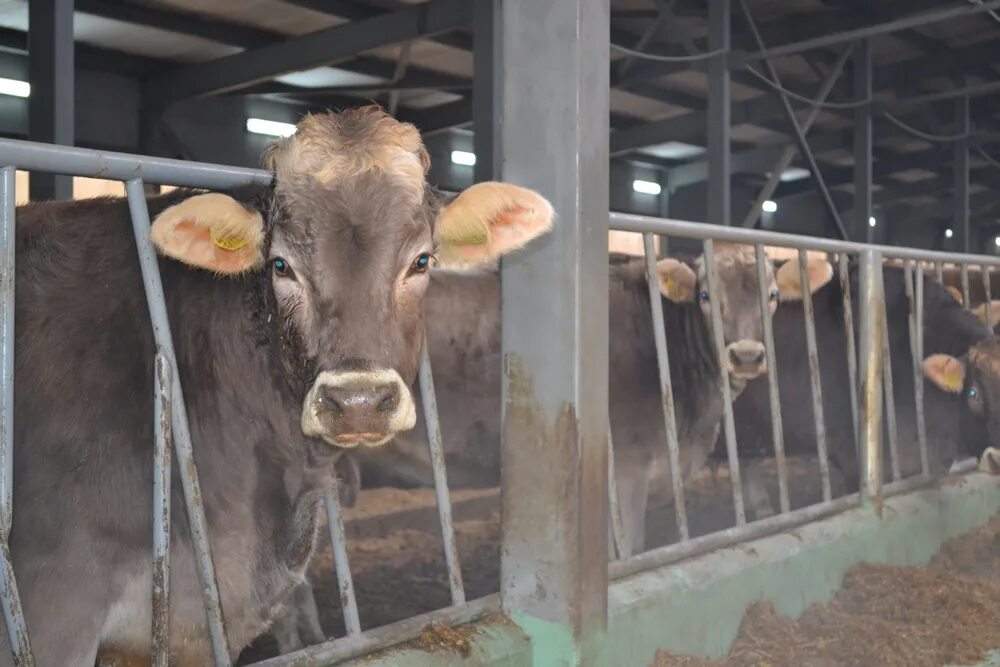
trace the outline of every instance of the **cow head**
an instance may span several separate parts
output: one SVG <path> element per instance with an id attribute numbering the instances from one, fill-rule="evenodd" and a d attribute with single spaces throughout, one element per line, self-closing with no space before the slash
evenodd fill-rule
<path id="1" fill-rule="evenodd" d="M 694 269 L 674 259 L 662 259 L 658 265 L 661 293 L 674 302 L 698 302 L 711 329 L 711 298 L 718 300 L 722 320 L 723 338 L 726 345 L 728 369 L 731 377 L 743 381 L 753 379 L 766 372 L 767 368 L 759 300 L 755 251 L 747 246 L 716 244 L 715 261 L 718 278 L 718 293 L 712 296 L 709 291 L 704 257 L 698 257 Z M 768 261 L 765 266 L 771 315 L 782 300 L 801 300 L 802 294 L 798 262 L 787 262 L 778 270 Z M 814 292 L 832 279 L 833 268 L 827 260 L 810 259 L 807 264 L 810 291 Z"/>
<path id="2" fill-rule="evenodd" d="M 438 261 L 444 264 L 473 264 L 493 261 L 500 254 L 519 247 L 550 228 L 554 214 L 548 202 L 530 190 L 497 183 L 477 184 L 447 202 L 426 184 L 428 157 L 415 126 L 398 122 L 374 106 L 342 112 L 307 116 L 297 125 L 297 133 L 268 147 L 263 164 L 275 174 L 273 189 L 261 202 L 251 206 L 219 193 L 194 196 L 158 215 L 151 237 L 163 254 L 220 274 L 254 273 L 262 298 L 262 314 L 289 384 L 302 402 L 301 425 L 304 434 L 341 447 L 383 444 L 398 432 L 413 428 L 416 412 L 409 386 L 415 377 L 422 340 L 422 300 L 429 283 L 428 270 Z"/>
<path id="3" fill-rule="evenodd" d="M 959 396 L 963 402 L 963 408 L 971 413 L 971 418 L 961 418 L 962 440 L 966 446 L 968 454 L 978 456 L 989 446 L 1000 442 L 1000 337 L 990 336 L 971 347 L 961 358 L 939 353 L 929 356 L 922 363 L 923 374 L 943 391 Z"/>

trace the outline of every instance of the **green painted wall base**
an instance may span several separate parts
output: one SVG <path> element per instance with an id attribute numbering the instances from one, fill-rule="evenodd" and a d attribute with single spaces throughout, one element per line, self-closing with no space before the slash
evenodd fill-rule
<path id="1" fill-rule="evenodd" d="M 926 564 L 944 542 L 981 526 L 1000 512 L 1000 477 L 976 474 L 927 489 L 888 500 L 881 520 L 868 508 L 860 508 L 790 531 L 626 578 L 609 586 L 609 626 L 595 663 L 612 667 L 648 667 L 658 649 L 711 658 L 723 658 L 735 638 L 746 606 L 756 601 L 769 599 L 781 613 L 795 619 L 813 602 L 827 602 L 840 586 L 845 571 L 860 561 L 900 565 Z M 472 638 L 473 652 L 467 657 L 451 654 L 429 654 L 414 650 L 396 651 L 366 660 L 365 665 L 428 667 L 486 665 L 501 667 L 557 667 L 572 665 L 563 656 L 574 657 L 562 628 L 539 628 L 536 620 L 520 619 L 520 626 L 534 638 L 534 646 L 515 624 L 484 624 Z M 997 665 L 999 656 L 994 656 L 983 665 Z"/>

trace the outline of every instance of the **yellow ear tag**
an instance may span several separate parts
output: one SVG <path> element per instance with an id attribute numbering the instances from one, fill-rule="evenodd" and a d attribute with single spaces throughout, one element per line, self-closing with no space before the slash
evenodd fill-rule
<path id="1" fill-rule="evenodd" d="M 489 236 L 488 232 L 479 228 L 463 230 L 463 233 L 448 235 L 442 240 L 449 245 L 460 246 L 464 246 L 483 245 L 489 242 Z"/>
<path id="2" fill-rule="evenodd" d="M 954 361 L 948 361 L 945 365 L 942 374 L 942 378 L 946 386 L 954 392 L 960 391 L 964 384 L 964 370 L 960 364 Z"/>
<path id="3" fill-rule="evenodd" d="M 223 238 L 218 237 L 215 228 L 210 228 L 210 236 L 212 243 L 218 247 L 228 251 L 235 251 L 247 245 L 248 241 L 246 238 L 238 236 L 222 237 Z"/>

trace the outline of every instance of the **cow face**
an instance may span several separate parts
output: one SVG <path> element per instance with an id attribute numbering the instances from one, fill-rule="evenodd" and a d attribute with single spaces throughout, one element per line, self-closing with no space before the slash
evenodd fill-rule
<path id="1" fill-rule="evenodd" d="M 943 354 L 931 355 L 921 363 L 924 375 L 943 391 L 960 396 L 965 408 L 971 415 L 961 419 L 962 439 L 970 455 L 980 456 L 987 447 L 1000 442 L 1000 337 L 991 336 L 970 348 L 967 354 L 959 358 Z"/>
<path id="2" fill-rule="evenodd" d="M 718 278 L 718 291 L 713 296 L 709 291 L 704 257 L 698 257 L 694 269 L 674 259 L 661 260 L 658 264 L 661 292 L 674 302 L 698 302 L 711 329 L 711 299 L 716 298 L 720 309 L 730 377 L 743 381 L 755 378 L 766 372 L 767 368 L 759 300 L 755 254 L 752 247 L 716 244 L 715 261 Z M 773 315 L 781 300 L 798 300 L 802 298 L 799 269 L 797 262 L 787 262 L 776 272 L 771 262 L 766 262 L 765 273 L 768 283 L 769 313 Z M 832 267 L 826 260 L 813 259 L 807 263 L 810 291 L 814 292 L 831 280 L 833 272 Z"/>
<path id="3" fill-rule="evenodd" d="M 219 273 L 258 272 L 265 296 L 264 314 L 290 386 L 302 401 L 301 424 L 303 433 L 337 446 L 379 445 L 414 425 L 416 413 L 409 386 L 415 377 L 422 340 L 422 301 L 432 265 L 485 263 L 550 229 L 553 217 L 551 205 L 536 193 L 511 185 L 487 183 L 474 186 L 446 202 L 424 182 L 429 161 L 417 130 L 371 107 L 339 113 L 308 116 L 299 123 L 296 134 L 273 145 L 265 155 L 265 165 L 276 174 L 273 191 L 263 211 L 252 210 L 218 193 L 194 197 L 166 211 L 154 222 L 153 237 L 162 253 Z"/>

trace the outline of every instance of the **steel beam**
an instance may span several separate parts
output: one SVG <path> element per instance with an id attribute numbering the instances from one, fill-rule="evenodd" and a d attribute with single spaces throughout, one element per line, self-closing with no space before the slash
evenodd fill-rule
<path id="1" fill-rule="evenodd" d="M 502 27 L 501 0 L 475 0 L 473 28 L 474 37 L 473 86 L 472 96 L 475 164 L 474 173 L 476 183 L 499 178 L 501 166 L 500 135 L 502 112 L 501 90 L 502 82 Z"/>
<path id="2" fill-rule="evenodd" d="M 31 95 L 29 99 L 29 140 L 72 146 L 74 142 L 74 115 L 76 104 L 74 93 L 74 63 L 73 0 L 35 0 L 29 4 L 29 80 L 31 84 Z M 72 178 L 45 173 L 32 174 L 29 184 L 30 198 L 37 201 L 51 199 L 62 200 L 71 199 L 73 195 Z"/>
<path id="3" fill-rule="evenodd" d="M 709 50 L 722 50 L 720 55 L 711 59 L 708 65 L 708 91 L 709 97 L 707 114 L 708 132 L 707 152 L 709 177 L 708 187 L 707 222 L 714 224 L 729 225 L 731 216 L 731 148 L 730 144 L 731 120 L 730 74 L 726 59 L 731 43 L 731 0 L 709 0 Z"/>
<path id="4" fill-rule="evenodd" d="M 954 159 L 953 163 L 955 184 L 953 192 L 954 202 L 954 215 L 953 228 L 956 234 L 955 245 L 960 251 L 968 253 L 974 244 L 970 236 L 969 159 L 969 141 L 967 137 L 954 142 Z M 962 97 L 957 100 L 955 124 L 956 133 L 968 135 L 970 131 L 969 102 L 969 97 Z"/>
<path id="5" fill-rule="evenodd" d="M 211 95 L 242 88 L 289 73 L 331 64 L 367 50 L 442 33 L 470 24 L 472 20 L 472 5 L 464 0 L 433 0 L 398 11 L 322 30 L 275 44 L 207 62 L 190 65 L 152 80 L 145 86 L 151 98 L 163 106 L 180 100 Z"/>
<path id="6" fill-rule="evenodd" d="M 562 665 L 596 664 L 589 652 L 600 641 L 606 626 L 608 541 L 607 448 L 608 416 L 608 321 L 607 260 L 609 64 L 609 0 L 548 3 L 535 0 L 503 0 L 503 178 L 536 189 L 552 201 L 558 218 L 553 231 L 523 252 L 504 258 L 502 265 L 502 338 L 504 373 L 501 593 L 504 610 L 533 640 L 543 635 L 550 650 L 543 662 Z"/>
<path id="7" fill-rule="evenodd" d="M 864 106 L 854 110 L 854 204 L 853 239 L 858 241 L 868 238 L 870 233 L 869 220 L 872 214 L 873 151 L 872 117 L 870 107 Z M 871 41 L 865 38 L 859 42 L 855 49 L 853 79 L 854 98 L 872 100 L 872 64 Z"/>

